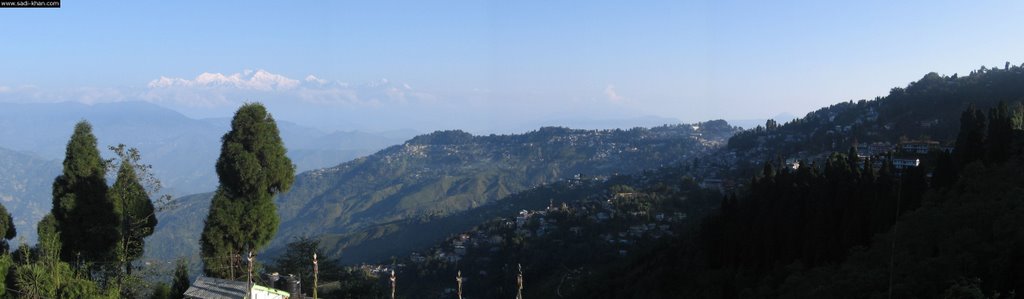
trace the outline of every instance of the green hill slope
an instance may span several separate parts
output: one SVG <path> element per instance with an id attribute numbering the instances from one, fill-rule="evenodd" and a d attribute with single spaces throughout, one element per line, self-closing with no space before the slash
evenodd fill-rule
<path id="1" fill-rule="evenodd" d="M 922 159 L 922 167 L 888 178 L 881 169 L 874 173 L 861 170 L 865 177 L 846 176 L 833 165 L 808 175 L 830 177 L 831 182 L 797 182 L 792 177 L 808 177 L 807 168 L 791 171 L 775 166 L 783 176 L 760 175 L 756 183 L 702 224 L 702 229 L 672 239 L 630 261 L 598 273 L 573 298 L 641 298 L 682 296 L 708 298 L 865 298 L 973 298 L 1009 298 L 1024 285 L 1020 248 L 1024 241 L 1020 226 L 1024 154 L 1024 110 L 1018 105 L 1024 97 L 1024 67 L 1010 67 L 1006 69 L 980 70 L 967 77 L 928 75 L 906 87 L 893 89 L 889 96 L 872 101 L 834 105 L 783 126 L 743 132 L 730 141 L 730 150 L 764 162 L 774 154 L 785 156 L 799 152 L 815 155 L 859 141 L 895 141 L 901 137 L 930 139 L 957 146 L 943 164 L 941 156 Z M 982 137 L 971 143 L 957 142 L 962 112 L 972 104 L 988 112 L 981 126 Z M 984 148 L 971 159 L 964 159 L 959 146 Z M 1004 116 L 991 116 L 1003 109 L 988 109 L 1002 101 L 1010 105 Z M 999 148 L 1006 150 L 1008 158 L 990 154 Z M 749 177 L 755 173 L 739 173 L 739 177 Z"/>
<path id="2" fill-rule="evenodd" d="M 844 151 L 854 143 L 895 142 L 902 137 L 908 139 L 930 139 L 946 143 L 954 141 L 959 125 L 960 113 L 971 104 L 986 110 L 1001 102 L 1012 103 L 1024 100 L 1024 67 L 1013 66 L 1005 69 L 980 69 L 967 76 L 946 76 L 930 73 L 904 87 L 893 87 L 887 96 L 866 100 L 843 102 L 811 112 L 805 116 L 773 128 L 761 127 L 739 133 L 729 141 L 729 148 L 739 151 L 768 151 L 786 156 L 800 151 L 819 152 L 835 150 Z"/>
<path id="3" fill-rule="evenodd" d="M 616 227 L 586 217 L 596 230 L 569 218 L 550 215 L 542 237 L 536 226 L 525 231 L 507 223 L 516 220 L 516 208 L 489 214 L 503 218 L 464 231 L 417 256 L 399 260 L 409 266 L 399 274 L 407 283 L 398 292 L 432 298 L 447 298 L 455 272 L 461 269 L 467 294 L 488 297 L 512 296 L 517 264 L 521 264 L 528 282 L 526 297 L 627 298 L 861 298 L 884 297 L 891 281 L 894 298 L 1008 298 L 1024 284 L 1020 254 L 1021 238 L 1021 165 L 1024 160 L 1024 108 L 1018 105 L 1024 97 L 1024 68 L 979 71 L 965 78 L 930 75 L 875 101 L 839 104 L 813 112 L 806 117 L 781 126 L 771 125 L 735 135 L 727 148 L 675 176 L 683 176 L 730 167 L 724 178 L 747 184 L 706 218 L 691 210 L 692 222 L 670 227 L 676 234 L 655 241 L 633 240 L 635 223 L 625 221 Z M 973 159 L 955 158 L 941 168 L 942 147 L 920 156 L 922 168 L 894 171 L 891 165 L 867 171 L 859 166 L 864 160 L 833 153 L 833 149 L 845 153 L 854 142 L 887 142 L 895 146 L 902 139 L 932 139 L 950 146 L 957 137 L 964 109 L 972 104 L 988 111 L 988 117 L 982 115 L 984 140 L 970 146 L 981 149 Z M 554 193 L 547 195 L 557 202 L 586 202 L 587 197 L 607 198 L 603 189 L 580 190 L 582 194 Z M 779 157 L 812 158 L 793 171 Z M 670 176 L 648 180 L 648 185 L 671 186 L 676 181 Z M 511 196 L 526 209 L 540 209 L 540 203 L 527 204 L 531 200 Z M 643 195 L 671 194 L 631 184 Z M 1010 105 L 1006 108 L 987 110 L 1001 101 Z M 992 154 L 1002 147 L 1010 158 Z M 593 234 L 572 231 L 577 226 Z M 734 167 L 744 162 L 753 167 Z M 1000 110 L 1005 116 L 991 117 Z"/>
<path id="4" fill-rule="evenodd" d="M 277 199 L 281 225 L 271 248 L 281 246 L 296 236 L 326 236 L 332 253 L 342 253 L 348 248 L 387 237 L 396 232 L 395 223 L 441 218 L 469 209 L 481 207 L 514 193 L 582 174 L 588 176 L 606 176 L 622 173 L 632 173 L 690 160 L 703 155 L 721 145 L 735 130 L 722 120 L 694 125 L 677 125 L 626 130 L 576 130 L 561 128 L 546 128 L 520 135 L 475 136 L 459 131 L 443 131 L 416 137 L 403 144 L 334 167 L 306 172 L 299 175 L 292 189 Z M 164 239 L 199 231 L 205 214 L 188 211 L 188 217 L 167 221 L 161 218 L 161 225 L 151 239 Z M 381 258 L 380 254 L 368 254 L 358 258 L 342 254 L 343 262 L 358 262 Z M 191 254 L 184 249 L 149 256 L 164 258 Z M 406 245 L 427 246 L 437 238 L 422 238 L 421 242 Z M 175 219 L 184 211 L 168 211 L 166 219 Z M 365 252 L 387 252 L 371 246 L 361 249 Z M 163 223 L 185 221 L 187 228 Z M 441 238 L 447 234 L 442 230 L 437 236 Z"/>

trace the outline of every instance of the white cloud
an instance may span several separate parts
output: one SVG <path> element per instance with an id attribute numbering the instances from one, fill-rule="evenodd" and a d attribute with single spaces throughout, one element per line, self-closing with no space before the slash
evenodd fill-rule
<path id="1" fill-rule="evenodd" d="M 391 81 L 385 78 L 361 84 L 353 85 L 338 81 L 332 81 L 310 74 L 300 80 L 262 70 L 245 70 L 239 73 L 227 74 L 205 72 L 191 79 L 162 77 L 151 81 L 147 85 L 148 89 L 143 93 L 142 98 L 148 101 L 176 104 L 191 107 L 210 107 L 234 105 L 246 99 L 257 99 L 261 101 L 299 101 L 312 104 L 354 106 L 379 106 L 391 103 L 403 104 L 413 102 L 433 102 L 437 98 L 427 93 L 413 90 L 411 86 L 405 83 Z"/>
<path id="2" fill-rule="evenodd" d="M 150 81 L 146 86 L 150 88 L 196 87 L 207 88 L 233 88 L 245 90 L 255 90 L 264 91 L 293 89 L 300 85 L 300 81 L 281 75 L 268 72 L 264 70 L 259 70 L 254 72 L 250 70 L 246 70 L 241 73 L 237 73 L 226 75 L 219 73 L 213 73 L 205 72 L 199 75 L 192 80 L 180 78 L 170 78 L 162 76 L 155 80 Z"/>
<path id="3" fill-rule="evenodd" d="M 301 105 L 311 105 L 313 109 L 355 108 L 362 107 L 396 107 L 400 106 L 419 107 L 434 106 L 439 103 L 438 97 L 428 92 L 415 89 L 408 84 L 395 80 L 381 79 L 361 84 L 353 84 L 321 78 L 311 74 L 300 79 L 296 79 L 264 70 L 245 70 L 235 73 L 225 73 L 204 72 L 192 78 L 161 76 L 141 86 L 59 88 L 47 88 L 28 85 L 20 86 L 0 85 L 0 102 L 32 102 L 36 103 L 74 101 L 89 104 L 141 100 L 190 111 L 213 111 L 228 110 L 247 101 L 259 101 L 267 103 L 279 103 L 297 107 Z"/>
<path id="4" fill-rule="evenodd" d="M 604 90 L 604 93 L 609 101 L 615 103 L 620 103 L 625 101 L 626 99 L 622 96 L 618 94 L 616 90 L 614 85 L 608 84 Z"/>

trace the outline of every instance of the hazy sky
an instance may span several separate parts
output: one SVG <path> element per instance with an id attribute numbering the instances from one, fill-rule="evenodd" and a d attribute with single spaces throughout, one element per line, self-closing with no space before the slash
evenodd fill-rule
<path id="1" fill-rule="evenodd" d="M 1024 1 L 817 1 L 700 1 L 78 1 L 65 1 L 60 9 L 0 9 L 0 101 L 23 102 L 81 101 L 89 103 L 135 100 L 154 102 L 197 117 L 228 116 L 243 100 L 264 100 L 280 118 L 313 125 L 368 129 L 413 126 L 421 130 L 462 127 L 483 131 L 502 131 L 533 121 L 624 118 L 654 116 L 684 120 L 764 118 L 783 113 L 801 114 L 836 102 L 885 95 L 892 86 L 903 86 L 929 72 L 964 74 L 979 67 L 1024 63 Z"/>

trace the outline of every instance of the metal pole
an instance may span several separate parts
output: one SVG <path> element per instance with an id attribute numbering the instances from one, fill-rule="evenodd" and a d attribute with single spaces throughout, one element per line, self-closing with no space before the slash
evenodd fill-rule
<path id="1" fill-rule="evenodd" d="M 391 288 L 391 298 L 393 299 L 397 298 L 395 296 L 396 282 L 396 278 L 394 270 L 393 271 L 392 269 L 390 278 Z"/>
<path id="2" fill-rule="evenodd" d="M 251 289 L 252 291 L 253 283 L 252 277 L 253 267 L 253 255 L 252 251 L 249 251 L 248 260 L 248 280 L 246 293 L 247 293 L 249 298 L 252 298 Z"/>
<path id="3" fill-rule="evenodd" d="M 458 271 L 456 279 L 458 286 L 458 299 L 462 299 L 462 282 L 463 280 L 461 275 L 461 271 Z"/>
<path id="4" fill-rule="evenodd" d="M 314 274 L 313 291 L 313 298 L 316 299 L 318 298 L 317 292 L 318 276 L 318 265 L 317 256 L 315 252 L 313 255 Z"/>
<path id="5" fill-rule="evenodd" d="M 522 271 L 521 264 L 517 264 L 519 272 L 517 275 L 517 292 L 516 299 L 523 299 L 522 293 L 524 280 L 523 282 L 523 276 Z"/>

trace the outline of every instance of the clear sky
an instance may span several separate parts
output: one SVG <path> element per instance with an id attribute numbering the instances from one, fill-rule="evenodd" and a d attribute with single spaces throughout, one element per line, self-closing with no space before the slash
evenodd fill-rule
<path id="1" fill-rule="evenodd" d="M 465 127 L 479 132 L 513 130 L 524 123 L 593 118 L 598 119 L 652 116 L 683 120 L 767 118 L 784 112 L 799 115 L 836 102 L 885 95 L 892 86 L 903 86 L 929 72 L 964 74 L 979 67 L 1024 63 L 1024 2 L 1012 1 L 677 1 L 65 1 L 60 9 L 0 9 L 0 102 L 80 101 L 90 103 L 138 100 L 154 102 L 197 117 L 227 116 L 242 100 L 264 100 L 281 118 L 317 125 L 367 129 L 391 129 L 404 126 L 423 130 Z"/>

